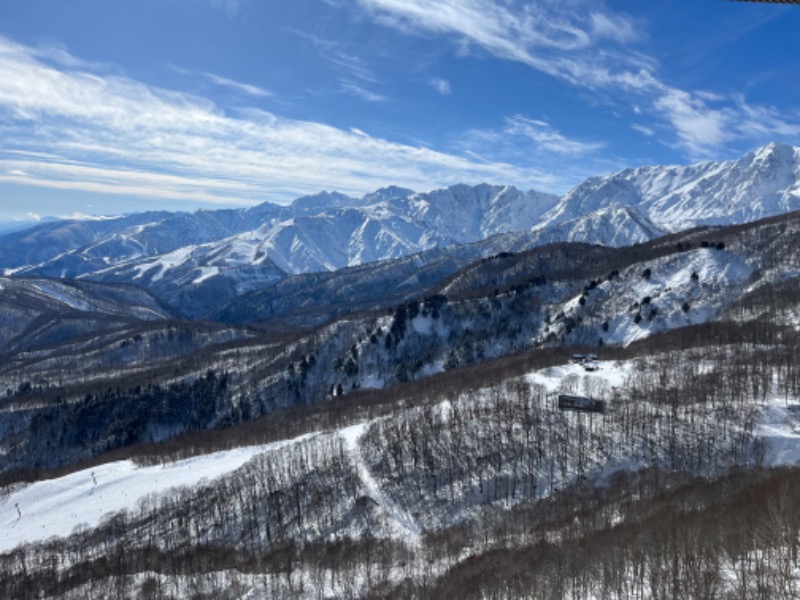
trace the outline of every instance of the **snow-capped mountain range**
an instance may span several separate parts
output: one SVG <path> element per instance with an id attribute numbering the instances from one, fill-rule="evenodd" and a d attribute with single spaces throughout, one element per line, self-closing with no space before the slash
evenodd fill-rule
<path id="1" fill-rule="evenodd" d="M 559 198 L 538 192 L 523 193 L 513 187 L 482 185 L 473 187 L 458 185 L 421 195 L 402 188 L 385 188 L 359 199 L 328 192 L 296 200 L 290 207 L 265 203 L 252 209 L 171 213 L 146 213 L 102 221 L 61 221 L 7 236 L 0 245 L 0 263 L 8 272 L 57 276 L 75 276 L 106 273 L 113 268 L 127 267 L 144 280 L 158 280 L 169 270 L 188 263 L 203 268 L 272 264 L 286 274 L 331 270 L 405 255 L 429 248 L 474 242 L 504 232 L 529 229 L 539 222 L 543 214 L 555 206 Z"/>
<path id="2" fill-rule="evenodd" d="M 411 255 L 435 248 L 467 244 L 514 232 L 514 250 L 562 241 L 585 242 L 622 247 L 695 226 L 736 224 L 800 208 L 800 148 L 773 143 L 734 161 L 627 169 L 607 176 L 590 178 L 561 198 L 536 191 L 523 192 L 510 186 L 460 185 L 425 193 L 389 186 L 360 198 L 327 192 L 299 199 L 287 207 L 266 203 L 250 209 L 167 213 L 146 213 L 95 221 L 61 220 L 0 237 L 0 267 L 7 274 L 84 278 L 141 285 L 195 316 L 204 313 L 194 295 L 212 299 L 202 304 L 220 306 L 237 295 L 269 286 L 293 274 L 328 271 Z M 498 237 L 496 249 L 484 244 L 473 258 L 505 250 L 508 240 Z M 176 290 L 195 289 L 191 299 L 176 297 Z"/>
<path id="3" fill-rule="evenodd" d="M 546 214 L 537 228 L 547 228 L 556 223 L 569 222 L 599 211 L 606 211 L 615 207 L 632 209 L 666 232 L 674 232 L 700 225 L 725 225 L 741 223 L 794 210 L 800 207 L 800 148 L 772 143 L 735 161 L 706 162 L 685 166 L 642 167 L 624 170 L 609 176 L 590 178 L 568 193 L 557 206 Z"/>

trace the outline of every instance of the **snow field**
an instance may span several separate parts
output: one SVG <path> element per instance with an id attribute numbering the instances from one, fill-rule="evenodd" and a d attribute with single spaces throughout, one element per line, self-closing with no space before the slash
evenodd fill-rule
<path id="1" fill-rule="evenodd" d="M 145 274 L 154 269 L 158 269 L 158 272 L 153 275 L 152 280 L 154 282 L 162 279 L 167 272 L 172 269 L 183 265 L 189 258 L 195 250 L 196 246 L 190 245 L 160 256 L 155 260 L 149 262 L 145 262 L 134 267 L 138 274 L 133 277 L 134 280 L 142 278 Z"/>
<path id="2" fill-rule="evenodd" d="M 651 267 L 652 275 L 648 280 L 641 276 L 642 265 L 636 265 L 636 272 L 629 270 L 621 275 L 626 280 L 621 285 L 617 280 L 602 283 L 600 287 L 608 292 L 611 298 L 607 305 L 608 313 L 616 315 L 609 322 L 608 334 L 603 335 L 605 342 L 625 346 L 654 332 L 707 321 L 715 316 L 719 306 L 727 306 L 730 302 L 729 297 L 736 297 L 746 285 L 753 271 L 740 257 L 731 252 L 702 248 L 653 261 Z M 646 297 L 650 298 L 649 304 L 640 308 L 642 318 L 638 324 L 634 321 L 635 312 L 631 312 L 632 303 L 641 303 Z M 658 312 L 652 322 L 647 315 L 654 307 Z M 689 303 L 689 311 L 682 310 L 684 302 Z M 693 274 L 697 274 L 697 279 L 693 279 Z"/>
<path id="3" fill-rule="evenodd" d="M 204 480 L 211 480 L 236 470 L 256 455 L 276 450 L 310 436 L 260 446 L 246 447 L 215 453 L 157 466 L 139 467 L 129 460 L 113 462 L 76 472 L 59 478 L 37 482 L 13 491 L 0 500 L 0 552 L 8 551 L 20 544 L 44 540 L 54 536 L 68 536 L 78 526 L 94 527 L 115 513 L 134 508 L 139 500 L 151 494 L 160 494 L 180 486 L 194 487 Z"/>

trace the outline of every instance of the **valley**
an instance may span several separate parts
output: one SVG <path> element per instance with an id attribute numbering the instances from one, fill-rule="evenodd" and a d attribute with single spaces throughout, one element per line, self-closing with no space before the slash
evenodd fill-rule
<path id="1" fill-rule="evenodd" d="M 771 144 L 730 162 L 632 169 L 588 180 L 560 198 L 505 186 L 460 186 L 424 193 L 389 187 L 357 199 L 334 192 L 240 210 L 137 214 L 89 221 L 52 221 L 0 236 L 0 554 L 2 597 L 395 598 L 789 597 L 799 582 L 800 520 L 791 508 L 800 496 L 800 345 L 800 183 L 800 148 Z M 603 401 L 604 413 L 559 408 L 560 393 Z M 573 353 L 598 355 L 590 369 L 571 360 Z"/>

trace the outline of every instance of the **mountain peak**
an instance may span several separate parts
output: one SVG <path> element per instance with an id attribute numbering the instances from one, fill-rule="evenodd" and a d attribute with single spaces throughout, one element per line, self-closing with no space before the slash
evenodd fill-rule
<path id="1" fill-rule="evenodd" d="M 546 215 L 539 228 L 575 219 L 603 208 L 633 206 L 658 227 L 668 231 L 676 231 L 699 225 L 722 225 L 742 223 L 800 208 L 800 199 L 796 193 L 800 180 L 799 149 L 777 142 L 773 142 L 734 161 L 716 162 L 710 161 L 684 166 L 654 166 L 623 170 L 607 176 L 591 178 L 570 191 L 552 211 Z"/>
<path id="2" fill-rule="evenodd" d="M 365 205 L 370 205 L 385 201 L 407 198 L 415 194 L 415 191 L 410 189 L 396 186 L 387 186 L 367 194 L 362 197 L 361 202 Z"/>
<path id="3" fill-rule="evenodd" d="M 316 194 L 304 196 L 296 199 L 291 204 L 292 208 L 307 210 L 312 209 L 319 209 L 338 208 L 352 205 L 358 202 L 357 199 L 335 191 L 330 192 L 323 191 Z"/>
<path id="4" fill-rule="evenodd" d="M 792 146 L 779 142 L 774 141 L 758 149 L 752 154 L 755 161 L 776 160 L 782 163 L 788 163 L 793 161 L 797 150 Z"/>

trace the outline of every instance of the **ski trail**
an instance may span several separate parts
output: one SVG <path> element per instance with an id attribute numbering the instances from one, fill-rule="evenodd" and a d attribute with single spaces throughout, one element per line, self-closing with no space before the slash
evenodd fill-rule
<path id="1" fill-rule="evenodd" d="M 10 488 L 7 496 L 0 496 L 0 553 L 9 551 L 20 544 L 37 542 L 53 537 L 68 537 L 78 526 L 94 528 L 111 515 L 123 510 L 135 510 L 139 499 L 154 494 L 162 495 L 179 486 L 196 487 L 237 470 L 256 455 L 274 451 L 314 435 L 314 433 L 265 445 L 236 448 L 154 466 L 138 466 L 131 460 L 111 462 L 75 472 L 62 477 Z"/>
<path id="2" fill-rule="evenodd" d="M 411 544 L 415 546 L 419 546 L 421 529 L 409 512 L 391 499 L 388 495 L 384 494 L 379 484 L 367 467 L 359 446 L 358 441 L 366 429 L 367 422 L 340 430 L 339 434 L 345 442 L 347 452 L 356 468 L 359 478 L 365 486 L 368 496 L 376 502 L 386 514 L 394 530 Z"/>

